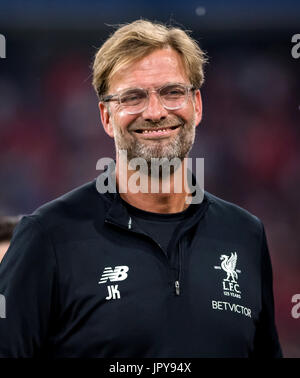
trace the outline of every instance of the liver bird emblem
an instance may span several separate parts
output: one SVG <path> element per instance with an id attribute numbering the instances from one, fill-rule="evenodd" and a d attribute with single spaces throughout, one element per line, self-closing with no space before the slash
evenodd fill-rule
<path id="1" fill-rule="evenodd" d="M 223 270 L 227 273 L 227 275 L 226 279 L 223 280 L 225 281 L 230 281 L 230 277 L 232 281 L 232 282 L 236 282 L 236 280 L 238 277 L 238 275 L 236 271 L 235 271 L 237 260 L 237 255 L 235 251 L 233 254 L 232 252 L 230 257 L 226 255 L 221 255 L 220 260 L 222 260 L 221 266 Z"/>

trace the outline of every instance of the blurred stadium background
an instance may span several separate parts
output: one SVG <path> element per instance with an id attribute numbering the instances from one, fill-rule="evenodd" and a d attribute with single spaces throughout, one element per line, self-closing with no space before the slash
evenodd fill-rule
<path id="1" fill-rule="evenodd" d="M 142 17 L 188 28 L 209 56 L 210 62 L 206 70 L 206 81 L 203 90 L 204 116 L 190 157 L 205 157 L 205 188 L 214 194 L 245 208 L 259 217 L 265 224 L 273 266 L 277 326 L 285 357 L 300 357 L 300 320 L 291 316 L 291 297 L 300 291 L 300 204 L 299 199 L 300 177 L 300 122 L 300 60 L 292 57 L 292 36 L 300 32 L 300 1 L 283 1 L 259 0 L 251 1 L 157 1 L 88 0 L 84 1 L 34 0 L 22 1 L 0 1 L 0 33 L 6 37 L 6 59 L 0 59 L 0 215 L 13 215 L 30 213 L 42 204 L 96 177 L 96 162 L 100 157 L 114 157 L 113 142 L 103 131 L 97 109 L 97 99 L 91 86 L 91 64 L 96 50 L 113 30 L 112 25 L 132 21 Z"/>

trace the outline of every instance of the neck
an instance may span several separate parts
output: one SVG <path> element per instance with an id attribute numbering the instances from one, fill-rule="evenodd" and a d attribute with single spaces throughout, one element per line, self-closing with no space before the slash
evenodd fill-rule
<path id="1" fill-rule="evenodd" d="M 127 162 L 123 162 L 116 158 L 116 182 L 121 198 L 131 205 L 145 211 L 157 213 L 175 213 L 183 211 L 189 206 L 187 200 L 190 195 L 187 183 L 187 169 L 186 164 L 182 163 L 178 166 L 176 170 L 163 178 L 159 175 L 157 176 L 149 174 L 141 169 L 132 169 Z"/>

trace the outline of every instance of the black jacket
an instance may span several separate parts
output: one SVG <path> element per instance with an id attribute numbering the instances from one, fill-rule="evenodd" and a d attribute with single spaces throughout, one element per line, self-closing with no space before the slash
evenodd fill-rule
<path id="1" fill-rule="evenodd" d="M 263 225 L 259 219 L 237 206 L 222 200 L 206 192 L 202 203 L 190 205 L 196 207 L 193 215 L 178 231 L 173 241 L 172 254 L 169 259 L 156 242 L 140 230 L 130 217 L 118 194 L 99 194 L 93 181 L 41 207 L 31 215 L 23 217 L 15 231 L 11 245 L 0 266 L 0 292 L 6 299 L 6 318 L 0 318 L 0 357 L 250 357 L 259 356 L 281 357 L 281 351 L 275 326 L 271 266 Z"/>

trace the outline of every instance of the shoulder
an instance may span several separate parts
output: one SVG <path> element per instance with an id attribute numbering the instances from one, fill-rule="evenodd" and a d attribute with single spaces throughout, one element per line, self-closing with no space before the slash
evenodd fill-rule
<path id="1" fill-rule="evenodd" d="M 235 230 L 235 232 L 242 231 L 249 232 L 253 232 L 257 233 L 261 235 L 263 231 L 263 225 L 261 221 L 258 217 L 247 210 L 235 204 L 222 199 L 210 193 L 204 192 L 210 204 L 209 209 L 209 215 L 211 220 L 215 222 L 216 226 L 222 224 L 222 227 L 226 227 L 230 229 Z"/>
<path id="2" fill-rule="evenodd" d="M 44 217 L 45 215 L 50 216 L 70 216 L 83 215 L 86 213 L 90 212 L 91 206 L 98 199 L 99 194 L 96 190 L 95 181 L 91 181 L 64 194 L 44 204 L 35 210 L 32 214 L 33 216 Z"/>
<path id="3" fill-rule="evenodd" d="M 105 216 L 110 200 L 109 196 L 98 192 L 96 186 L 96 179 L 68 192 L 61 196 L 41 206 L 28 216 L 34 223 L 38 224 L 41 229 L 47 234 L 52 236 L 57 241 L 62 241 L 65 237 L 74 240 L 78 237 L 89 237 L 95 228 L 96 223 L 104 220 Z M 94 227 L 90 227 L 92 224 Z"/>
<path id="4" fill-rule="evenodd" d="M 15 228 L 13 237 L 9 248 L 4 258 L 7 264 L 17 259 L 27 259 L 29 266 L 31 261 L 52 261 L 54 266 L 55 255 L 59 249 L 63 251 L 69 248 L 72 249 L 75 243 L 79 241 L 97 238 L 100 230 L 105 218 L 106 210 L 110 204 L 111 199 L 108 195 L 98 193 L 96 186 L 96 179 L 79 187 L 41 206 L 32 213 L 23 216 L 19 223 Z"/>

